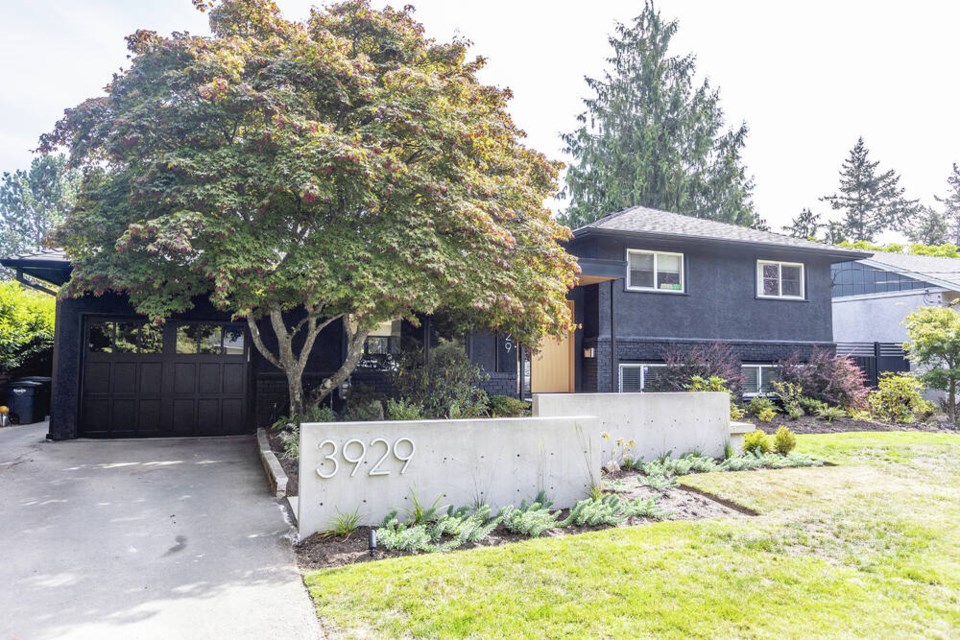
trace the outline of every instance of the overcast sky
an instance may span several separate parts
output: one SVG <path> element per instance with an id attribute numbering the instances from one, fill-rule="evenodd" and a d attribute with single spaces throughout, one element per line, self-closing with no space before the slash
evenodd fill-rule
<path id="1" fill-rule="evenodd" d="M 899 172 L 909 195 L 933 205 L 933 194 L 943 194 L 952 162 L 960 162 L 960 36 L 960 3 L 931 0 L 907 2 L 812 0 L 792 4 L 759 0 L 661 0 L 658 5 L 663 15 L 680 21 L 675 53 L 695 52 L 700 72 L 721 88 L 721 101 L 730 124 L 746 121 L 751 129 L 745 153 L 746 164 L 756 183 L 755 200 L 759 212 L 778 228 L 806 206 L 826 212 L 818 197 L 836 190 L 840 165 L 860 134 L 864 137 L 873 159 Z M 184 0 L 2 0 L 0 14 L 0 171 L 25 167 L 40 134 L 50 129 L 64 109 L 101 92 L 112 73 L 127 63 L 124 36 L 139 28 L 206 33 L 206 19 Z M 490 59 L 482 77 L 488 83 L 510 87 L 516 96 L 510 108 L 517 123 L 528 132 L 528 143 L 553 158 L 564 159 L 559 134 L 574 128 L 587 90 L 582 77 L 601 74 L 608 51 L 607 37 L 616 21 L 628 21 L 642 9 L 642 1 L 602 0 L 563 2 L 540 0 L 401 0 L 413 3 L 429 35 L 445 41 L 457 33 L 474 41 L 474 52 Z M 301 19 L 316 0 L 278 0 L 287 18 Z"/>

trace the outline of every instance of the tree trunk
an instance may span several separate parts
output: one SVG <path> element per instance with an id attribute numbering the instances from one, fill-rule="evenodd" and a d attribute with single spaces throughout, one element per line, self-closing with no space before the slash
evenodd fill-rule
<path id="1" fill-rule="evenodd" d="M 335 374 L 324 381 L 314 392 L 311 399 L 312 402 L 318 404 L 326 398 L 350 376 L 358 364 L 363 355 L 364 342 L 369 334 L 369 330 L 359 330 L 355 317 L 345 316 L 343 320 L 344 330 L 347 335 L 347 354 L 341 366 Z"/>
<path id="2" fill-rule="evenodd" d="M 952 423 L 956 424 L 956 380 L 951 379 L 948 386 L 949 387 L 948 396 L 948 404 L 947 413 Z"/>
<path id="3" fill-rule="evenodd" d="M 287 377 L 290 411 L 289 416 L 304 416 L 304 396 L 302 378 L 302 374 L 298 371 L 290 371 L 285 371 Z"/>

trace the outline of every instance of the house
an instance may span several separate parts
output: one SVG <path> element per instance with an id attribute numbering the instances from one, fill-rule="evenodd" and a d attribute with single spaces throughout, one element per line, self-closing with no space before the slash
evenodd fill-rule
<path id="1" fill-rule="evenodd" d="M 835 340 L 838 344 L 838 352 L 855 357 L 867 373 L 871 383 L 876 384 L 876 376 L 884 371 L 909 371 L 910 367 L 901 346 L 908 338 L 903 322 L 909 313 L 922 306 L 946 306 L 960 299 L 960 259 L 879 252 L 868 258 L 835 264 L 832 268 L 832 308 Z"/>
<path id="2" fill-rule="evenodd" d="M 173 317 L 162 327 L 156 327 L 137 314 L 123 295 L 109 294 L 57 301 L 51 415 L 48 438 L 58 440 L 79 437 L 135 437 L 248 433 L 271 422 L 285 412 L 288 392 L 285 375 L 265 360 L 250 341 L 246 324 L 231 321 L 229 315 L 215 309 L 206 299 L 197 299 L 193 310 Z M 364 356 L 351 379 L 351 388 L 367 387 L 382 391 L 390 385 L 391 358 L 401 347 L 428 350 L 442 337 L 462 339 L 471 359 L 488 372 L 483 386 L 488 393 L 517 394 L 517 349 L 508 336 L 477 332 L 465 336 L 447 336 L 427 317 L 418 327 L 406 322 L 384 323 L 367 338 Z M 15 270 L 22 283 L 50 292 L 49 285 L 60 286 L 69 280 L 72 265 L 62 252 L 48 250 L 1 260 L 2 265 Z M 346 353 L 342 325 L 334 323 L 320 334 L 303 377 L 307 391 L 338 369 Z M 272 330 L 260 332 L 270 349 Z"/>
<path id="3" fill-rule="evenodd" d="M 748 395 L 767 391 L 777 363 L 794 352 L 834 348 L 831 314 L 831 265 L 864 259 L 870 255 L 767 232 L 638 207 L 614 213 L 575 231 L 566 249 L 579 258 L 582 275 L 568 297 L 578 329 L 561 341 L 547 340 L 534 354 L 520 347 L 509 335 L 474 332 L 462 338 L 470 359 L 488 374 L 483 386 L 490 393 L 641 391 L 655 374 L 665 349 L 728 342 L 742 362 Z M 49 438 L 244 434 L 273 421 L 286 408 L 286 378 L 253 348 L 245 327 L 200 298 L 193 309 L 156 328 L 137 315 L 124 296 L 109 294 L 58 301 Z M 385 390 L 390 382 L 391 357 L 400 347 L 429 350 L 442 335 L 429 317 L 417 327 L 405 322 L 385 323 L 367 339 L 364 358 L 351 378 L 351 386 Z M 60 286 L 70 279 L 71 265 L 63 252 L 43 251 L 0 261 L 30 287 Z M 345 355 L 342 326 L 334 323 L 320 335 L 303 377 L 308 390 L 336 371 Z"/>
<path id="4" fill-rule="evenodd" d="M 531 356 L 529 388 L 531 392 L 599 392 L 643 390 L 662 364 L 665 349 L 688 349 L 697 344 L 728 342 L 742 363 L 746 394 L 765 392 L 775 375 L 775 364 L 795 352 L 835 348 L 831 310 L 832 265 L 868 258 L 868 254 L 768 232 L 636 206 L 607 216 L 576 230 L 566 249 L 578 257 L 582 272 L 580 283 L 569 295 L 578 329 L 565 341 L 543 345 L 540 353 Z"/>

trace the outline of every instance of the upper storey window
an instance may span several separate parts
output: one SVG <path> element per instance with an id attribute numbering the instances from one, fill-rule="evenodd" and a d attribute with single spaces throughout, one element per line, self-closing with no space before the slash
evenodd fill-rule
<path id="1" fill-rule="evenodd" d="M 759 297 L 768 298 L 776 298 L 798 300 L 804 300 L 804 265 L 799 263 L 757 260 L 757 288 Z"/>
<path id="2" fill-rule="evenodd" d="M 684 255 L 680 253 L 663 252 L 628 249 L 627 254 L 628 269 L 627 280 L 627 289 L 637 291 L 652 291 L 668 293 L 684 293 Z"/>

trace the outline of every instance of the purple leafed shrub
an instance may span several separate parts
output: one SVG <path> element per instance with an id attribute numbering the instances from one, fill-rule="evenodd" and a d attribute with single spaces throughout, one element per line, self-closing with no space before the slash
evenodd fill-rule
<path id="1" fill-rule="evenodd" d="M 662 355 L 665 367 L 659 371 L 650 388 L 651 391 L 685 391 L 694 375 L 707 379 L 714 376 L 725 379 L 727 388 L 738 398 L 742 396 L 742 371 L 739 360 L 728 343 L 713 343 L 705 345 L 696 345 L 688 350 L 673 346 L 663 350 Z"/>
<path id="2" fill-rule="evenodd" d="M 804 359 L 800 353 L 795 353 L 781 363 L 779 377 L 781 381 L 800 385 L 804 396 L 824 402 L 830 405 L 851 409 L 866 409 L 869 390 L 865 383 L 865 374 L 850 358 L 836 355 L 828 351 L 815 349 L 808 358 Z"/>

